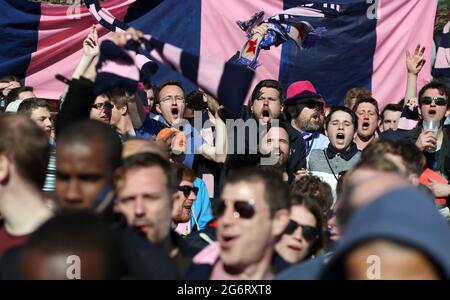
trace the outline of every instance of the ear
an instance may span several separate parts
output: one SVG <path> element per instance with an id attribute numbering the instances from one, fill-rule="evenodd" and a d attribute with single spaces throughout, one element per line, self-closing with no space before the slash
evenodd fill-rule
<path id="1" fill-rule="evenodd" d="M 279 209 L 275 214 L 272 221 L 272 234 L 275 238 L 279 236 L 283 233 L 287 226 L 289 222 L 289 210 L 287 209 Z"/>
<path id="2" fill-rule="evenodd" d="M 206 103 L 208 102 L 208 97 L 206 93 L 203 93 L 202 96 L 203 102 Z"/>
<path id="3" fill-rule="evenodd" d="M 162 114 L 161 108 L 159 103 L 158 102 L 155 106 L 156 110 L 159 114 Z"/>
<path id="4" fill-rule="evenodd" d="M 280 113 L 284 113 L 284 106 L 282 103 L 281 107 L 280 111 L 282 112 Z"/>
<path id="5" fill-rule="evenodd" d="M 11 164 L 8 158 L 4 155 L 0 155 L 0 184 L 4 184 L 7 182 L 10 175 L 10 170 Z"/>
<path id="6" fill-rule="evenodd" d="M 124 116 L 127 114 L 128 110 L 128 108 L 126 104 L 125 106 L 123 106 L 120 110 L 121 115 Z"/>
<path id="7" fill-rule="evenodd" d="M 254 101 L 250 100 L 249 99 L 248 106 L 250 109 L 253 114 L 253 102 Z"/>

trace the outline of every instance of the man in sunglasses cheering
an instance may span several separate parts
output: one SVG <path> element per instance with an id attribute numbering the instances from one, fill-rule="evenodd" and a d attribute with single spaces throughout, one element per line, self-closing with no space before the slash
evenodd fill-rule
<path id="1" fill-rule="evenodd" d="M 217 229 L 218 243 L 214 243 L 204 249 L 194 257 L 193 264 L 187 274 L 186 279 L 236 279 L 250 280 L 271 279 L 274 275 L 271 268 L 275 244 L 284 231 L 289 221 L 289 201 L 287 189 L 281 176 L 276 176 L 271 172 L 267 172 L 259 167 L 250 167 L 231 174 L 227 179 L 220 197 L 217 214 L 218 227 Z"/>
<path id="2" fill-rule="evenodd" d="M 284 103 L 284 110 L 286 118 L 288 122 L 288 131 L 291 144 L 295 143 L 297 139 L 303 139 L 305 143 L 305 154 L 308 161 L 311 150 L 316 149 L 323 150 L 328 146 L 329 142 L 328 138 L 324 135 L 320 133 L 323 129 L 324 111 L 326 104 L 325 100 L 321 96 L 310 81 L 298 81 L 293 83 L 288 87 L 287 94 L 287 98 Z M 304 169 L 300 170 L 296 170 L 296 176 L 306 175 Z"/>
<path id="3" fill-rule="evenodd" d="M 423 87 L 419 93 L 419 106 L 422 117 L 422 123 L 411 131 L 409 136 L 419 149 L 426 152 L 428 164 L 431 168 L 433 163 L 439 163 L 439 158 L 432 162 L 434 155 L 428 155 L 431 153 L 439 152 L 444 139 L 444 137 L 442 126 L 448 106 L 448 92 L 446 86 L 437 82 L 431 82 Z M 439 124 L 436 131 L 424 128 L 424 123 L 429 123 L 434 122 Z M 447 136 L 445 138 L 448 142 Z"/>
<path id="4" fill-rule="evenodd" d="M 448 96 L 449 92 L 445 85 L 436 81 L 432 81 L 423 87 L 419 92 L 418 98 L 419 100 L 419 109 L 422 116 L 422 120 L 415 128 L 408 132 L 408 138 L 424 153 L 427 162 L 426 167 L 439 172 L 446 177 L 450 179 L 450 155 L 449 138 L 450 132 L 449 128 L 443 126 L 449 106 Z M 440 198 L 447 198 L 450 194 L 450 185 L 434 181 L 430 179 L 429 187 L 435 197 Z M 432 123 L 437 123 L 437 126 L 431 126 Z"/>

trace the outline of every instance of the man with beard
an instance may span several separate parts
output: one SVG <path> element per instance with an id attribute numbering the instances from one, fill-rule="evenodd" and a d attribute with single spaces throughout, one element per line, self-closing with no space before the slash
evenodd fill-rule
<path id="1" fill-rule="evenodd" d="M 305 149 L 304 153 L 308 162 L 311 151 L 315 149 L 324 150 L 328 145 L 329 141 L 327 137 L 320 133 L 323 126 L 324 110 L 326 103 L 320 94 L 318 94 L 311 81 L 298 81 L 293 83 L 288 87 L 287 94 L 287 98 L 284 103 L 285 109 L 285 114 L 286 118 L 289 123 L 288 130 L 291 145 L 300 141 L 304 141 L 304 145 Z M 294 170 L 296 178 L 306 175 L 307 171 L 303 169 Z"/>
<path id="2" fill-rule="evenodd" d="M 287 164 L 289 156 L 291 152 L 290 150 L 289 137 L 287 130 L 283 123 L 278 126 L 272 126 L 263 137 L 260 147 L 260 150 L 263 157 L 262 159 L 266 159 L 268 163 L 269 163 L 281 171 L 283 175 L 283 180 L 288 181 Z"/>
<path id="3" fill-rule="evenodd" d="M 380 120 L 380 116 L 379 112 L 378 103 L 374 98 L 370 97 L 363 97 L 358 99 L 353 109 L 358 118 L 358 127 L 357 134 L 354 140 L 359 150 L 363 151 L 362 150 L 373 141 L 377 140 L 379 135 L 377 131 L 379 127 Z"/>

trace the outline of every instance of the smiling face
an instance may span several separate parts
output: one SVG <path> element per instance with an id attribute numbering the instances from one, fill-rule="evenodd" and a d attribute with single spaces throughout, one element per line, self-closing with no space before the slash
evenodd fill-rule
<path id="1" fill-rule="evenodd" d="M 274 88 L 262 87 L 260 91 L 259 97 L 252 102 L 250 107 L 252 112 L 256 119 L 260 121 L 263 124 L 267 124 L 271 119 L 275 119 L 279 117 L 282 111 L 282 107 L 280 99 L 280 95 L 278 90 Z"/>
<path id="2" fill-rule="evenodd" d="M 258 263 L 267 252 L 271 250 L 273 240 L 272 219 L 269 207 L 264 198 L 265 188 L 261 182 L 238 182 L 233 184 L 226 184 L 222 192 L 220 201 L 225 201 L 226 207 L 224 213 L 218 219 L 218 239 L 221 249 L 220 258 L 225 266 L 241 271 L 250 265 Z M 234 210 L 234 203 L 238 201 L 246 201 L 250 203 L 254 203 L 253 207 L 255 212 L 251 218 L 244 218 L 239 216 Z"/>
<path id="3" fill-rule="evenodd" d="M 179 86 L 175 85 L 166 85 L 160 90 L 159 95 L 160 103 L 156 104 L 156 108 L 158 113 L 162 114 L 167 123 L 171 126 L 180 122 L 181 122 L 185 109 L 185 98 L 183 90 Z"/>
<path id="4" fill-rule="evenodd" d="M 343 151 L 350 145 L 353 140 L 354 136 L 354 127 L 351 115 L 343 111 L 337 111 L 332 114 L 329 122 L 326 129 L 326 134 L 329 139 L 331 144 L 339 151 Z"/>
<path id="5" fill-rule="evenodd" d="M 375 133 L 378 126 L 379 119 L 376 108 L 372 103 L 364 102 L 359 104 L 357 109 L 356 114 L 358 118 L 358 126 L 357 133 L 359 137 L 364 138 L 368 138 L 372 137 Z"/>
<path id="6" fill-rule="evenodd" d="M 305 258 L 310 252 L 314 242 L 306 240 L 303 235 L 301 226 L 299 226 L 293 233 L 289 234 L 286 233 L 282 235 L 280 241 L 276 244 L 275 248 L 278 254 L 282 256 L 285 261 L 291 264 L 297 263 Z M 302 205 L 293 205 L 291 208 L 290 219 L 296 222 L 297 224 L 316 228 L 317 222 L 313 214 L 307 209 Z"/>
<path id="7" fill-rule="evenodd" d="M 264 154 L 268 153 L 276 158 L 276 162 L 282 166 L 286 164 L 290 154 L 289 137 L 287 132 L 284 128 L 278 127 L 272 127 L 263 138 L 261 144 L 261 152 Z"/>
<path id="8" fill-rule="evenodd" d="M 436 105 L 436 101 L 434 100 L 429 104 L 425 104 L 421 102 L 420 108 L 422 116 L 424 120 L 433 121 L 441 121 L 445 116 L 447 110 L 447 106 L 445 105 Z M 430 88 L 432 89 L 427 89 L 422 96 L 422 100 L 425 97 L 438 98 L 436 97 L 448 99 L 445 95 L 441 94 L 438 89 Z"/>
<path id="9" fill-rule="evenodd" d="M 147 239 L 156 244 L 160 243 L 166 239 L 169 233 L 171 221 L 171 216 L 172 204 L 169 193 L 167 189 L 166 175 L 162 169 L 156 166 L 126 170 L 123 183 L 117 190 L 118 199 L 115 205 L 115 211 L 120 212 L 126 217 L 127 223 L 131 226 L 136 228 L 146 235 Z"/>

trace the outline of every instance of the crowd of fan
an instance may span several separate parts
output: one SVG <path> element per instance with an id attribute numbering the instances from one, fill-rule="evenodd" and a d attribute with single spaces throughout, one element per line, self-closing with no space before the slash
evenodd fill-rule
<path id="1" fill-rule="evenodd" d="M 277 80 L 267 79 L 257 84 L 239 116 L 233 115 L 216 99 L 200 89 L 187 95 L 181 82 L 169 81 L 156 86 L 147 81 L 134 95 L 118 88 L 99 95 L 94 95 L 95 69 L 99 54 L 98 37 L 94 27 L 83 44 L 83 56 L 62 96 L 58 112 L 51 111 L 48 102 L 35 96 L 32 87 L 23 86 L 18 78 L 9 75 L 0 79 L 0 87 L 5 110 L 0 117 L 0 279 L 68 279 L 68 257 L 78 256 L 81 266 L 81 279 L 344 279 L 450 279 L 450 235 L 449 220 L 450 132 L 447 122 L 450 92 L 444 84 L 433 80 L 417 92 L 417 76 L 424 64 L 424 47 L 418 46 L 415 52 L 406 56 L 408 82 L 404 99 L 394 99 L 380 112 L 377 101 L 364 87 L 348 90 L 344 106 L 330 106 L 309 80 L 293 82 L 285 92 Z M 375 255 L 381 262 L 378 272 L 368 273 L 368 258 Z M 195 118 L 200 118 L 201 129 L 195 127 Z M 257 127 L 245 126 L 252 120 Z"/>

